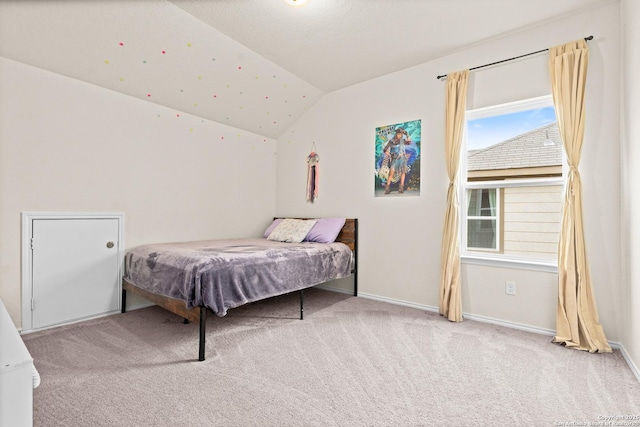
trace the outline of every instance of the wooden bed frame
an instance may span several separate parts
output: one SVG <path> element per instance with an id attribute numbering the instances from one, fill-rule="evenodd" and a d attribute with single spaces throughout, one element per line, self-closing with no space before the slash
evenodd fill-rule
<path id="1" fill-rule="evenodd" d="M 167 310 L 184 318 L 184 323 L 195 322 L 199 322 L 199 361 L 205 360 L 206 325 L 207 313 L 208 309 L 204 306 L 188 309 L 184 301 L 152 293 L 141 288 L 123 279 L 122 284 L 122 313 L 126 313 L 126 298 L 127 292 L 137 295 Z M 352 272 L 354 286 L 353 295 L 357 296 L 358 292 L 357 277 L 358 249 L 358 220 L 354 218 L 348 218 L 335 241 L 346 244 L 352 250 L 353 256 Z M 303 294 L 304 288 L 300 291 L 300 319 L 303 320 Z"/>

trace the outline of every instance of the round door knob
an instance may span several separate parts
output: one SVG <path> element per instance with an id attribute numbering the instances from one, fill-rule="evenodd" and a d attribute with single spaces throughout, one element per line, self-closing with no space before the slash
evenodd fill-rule
<path id="1" fill-rule="evenodd" d="M 109 248 L 113 248 L 114 246 L 114 242 L 110 241 L 106 243 L 106 247 Z"/>

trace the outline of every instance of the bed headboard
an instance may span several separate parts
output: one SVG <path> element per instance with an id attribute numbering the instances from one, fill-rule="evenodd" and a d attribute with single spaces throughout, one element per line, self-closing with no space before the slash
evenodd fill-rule
<path id="1" fill-rule="evenodd" d="M 350 247 L 353 252 L 356 252 L 357 240 L 357 236 L 358 220 L 355 218 L 347 218 L 343 227 L 336 239 L 337 242 L 343 243 Z"/>
<path id="2" fill-rule="evenodd" d="M 346 218 L 345 224 L 340 232 L 337 237 L 335 241 L 346 244 L 354 253 L 357 251 L 358 222 L 358 218 Z M 315 218 L 307 218 L 295 217 L 294 219 L 302 219 L 306 220 Z M 274 217 L 274 219 L 282 218 L 284 219 L 286 217 Z"/>

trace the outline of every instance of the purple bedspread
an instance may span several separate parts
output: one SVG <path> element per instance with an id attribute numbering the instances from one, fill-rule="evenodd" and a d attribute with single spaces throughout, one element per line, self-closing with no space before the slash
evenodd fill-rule
<path id="1" fill-rule="evenodd" d="M 247 303 L 306 288 L 335 279 L 346 277 L 351 274 L 351 250 L 343 243 L 285 243 L 259 239 L 230 239 L 221 240 L 152 244 L 137 247 L 126 253 L 124 278 L 129 282 L 150 292 L 185 301 L 188 308 L 205 305 L 220 317 L 226 315 L 227 310 Z"/>

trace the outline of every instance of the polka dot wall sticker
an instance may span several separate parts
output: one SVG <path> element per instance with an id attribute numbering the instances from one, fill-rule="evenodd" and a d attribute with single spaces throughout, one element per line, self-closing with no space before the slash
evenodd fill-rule
<path id="1" fill-rule="evenodd" d="M 106 59 L 105 58 L 104 63 L 108 65 L 110 63 L 108 59 Z"/>
<path id="2" fill-rule="evenodd" d="M 192 47 L 192 44 L 191 43 L 187 43 L 187 47 Z"/>

